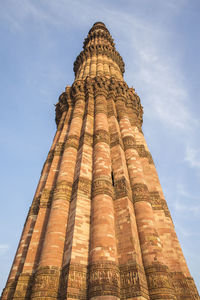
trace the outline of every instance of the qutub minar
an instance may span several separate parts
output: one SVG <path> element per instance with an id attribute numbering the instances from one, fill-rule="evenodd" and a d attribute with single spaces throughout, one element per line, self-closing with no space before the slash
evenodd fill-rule
<path id="1" fill-rule="evenodd" d="M 159 181 L 156 169 L 142 132 L 143 111 L 139 97 L 133 88 L 129 88 L 123 78 L 124 68 L 123 60 L 115 48 L 113 40 L 106 26 L 100 21 L 93 25 L 84 42 L 83 50 L 76 59 L 74 64 L 75 80 L 71 87 L 67 86 L 56 105 L 56 122 L 58 127 L 50 150 L 44 165 L 35 195 L 27 217 L 11 271 L 1 299 L 38 299 L 96 299 L 100 300 L 115 299 L 186 299 L 199 299 L 198 291 L 187 267 Z"/>

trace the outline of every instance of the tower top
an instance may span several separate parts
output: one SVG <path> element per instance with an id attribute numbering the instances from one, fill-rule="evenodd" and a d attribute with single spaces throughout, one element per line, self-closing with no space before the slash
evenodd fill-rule
<path id="1" fill-rule="evenodd" d="M 77 57 L 74 63 L 74 70 L 76 79 L 80 79 L 89 76 L 94 77 L 98 75 L 102 75 L 108 77 L 114 76 L 118 78 L 123 79 L 124 67 L 124 63 L 122 58 L 118 52 L 116 51 L 114 41 L 109 31 L 103 22 L 96 22 L 89 31 L 87 36 L 84 41 L 83 46 L 83 50 Z"/>

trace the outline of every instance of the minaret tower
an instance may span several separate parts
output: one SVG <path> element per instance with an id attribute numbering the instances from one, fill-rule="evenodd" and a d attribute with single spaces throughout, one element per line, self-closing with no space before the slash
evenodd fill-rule
<path id="1" fill-rule="evenodd" d="M 72 86 L 67 86 L 56 105 L 56 116 L 57 130 L 50 150 L 44 165 L 35 195 L 27 217 L 17 251 L 6 286 L 2 294 L 2 300 L 83 299 L 114 300 L 121 299 L 138 300 L 171 299 L 176 300 L 199 299 L 198 293 L 185 261 L 159 181 L 155 166 L 142 132 L 143 111 L 139 97 L 133 88 L 129 88 L 123 78 L 124 68 L 123 60 L 116 50 L 112 37 L 104 24 L 97 21 L 90 30 L 84 42 L 83 50 L 76 59 L 74 65 L 75 79 Z"/>

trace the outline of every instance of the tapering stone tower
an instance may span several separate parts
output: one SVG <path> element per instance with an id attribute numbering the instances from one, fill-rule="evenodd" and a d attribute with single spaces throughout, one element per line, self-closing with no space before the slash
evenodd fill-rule
<path id="1" fill-rule="evenodd" d="M 52 146 L 45 162 L 35 196 L 27 217 L 19 245 L 7 283 L 2 295 L 2 300 L 15 299 L 23 300 L 84 299 L 112 300 L 117 299 L 172 299 L 176 300 L 199 299 L 198 293 L 185 261 L 159 181 L 152 158 L 147 146 L 141 129 L 143 112 L 140 100 L 133 88 L 129 88 L 123 79 L 124 65 L 122 58 L 116 50 L 111 35 L 103 23 L 99 22 L 94 24 L 84 42 L 83 50 L 74 62 L 75 81 L 60 97 L 56 107 L 56 122 L 58 126 Z"/>

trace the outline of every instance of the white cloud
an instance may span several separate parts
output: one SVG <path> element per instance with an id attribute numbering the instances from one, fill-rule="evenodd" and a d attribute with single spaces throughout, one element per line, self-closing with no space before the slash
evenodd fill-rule
<path id="1" fill-rule="evenodd" d="M 190 167 L 195 168 L 200 168 L 200 148 L 197 148 L 197 149 L 190 147 L 192 146 L 187 146 L 186 150 L 185 161 L 188 163 Z"/>
<path id="2" fill-rule="evenodd" d="M 8 250 L 9 249 L 9 245 L 5 244 L 0 244 L 0 257 L 4 256 Z"/>

